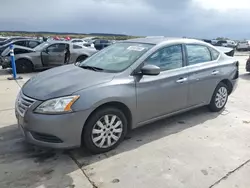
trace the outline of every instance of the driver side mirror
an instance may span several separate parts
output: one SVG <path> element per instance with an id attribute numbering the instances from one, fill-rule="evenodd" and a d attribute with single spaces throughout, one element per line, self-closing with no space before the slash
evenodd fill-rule
<path id="1" fill-rule="evenodd" d="M 159 67 L 155 65 L 154 65 L 146 64 L 148 65 L 144 65 L 141 69 L 142 76 L 143 75 L 149 75 L 153 76 L 155 75 L 159 75 L 161 70 L 160 67 Z"/>

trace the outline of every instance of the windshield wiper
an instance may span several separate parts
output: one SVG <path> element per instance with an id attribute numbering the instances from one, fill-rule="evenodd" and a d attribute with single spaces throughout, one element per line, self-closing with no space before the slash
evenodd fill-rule
<path id="1" fill-rule="evenodd" d="M 83 66 L 79 66 L 82 68 L 91 70 L 96 71 L 103 71 L 104 69 L 97 67 L 93 66 L 81 65 Z"/>

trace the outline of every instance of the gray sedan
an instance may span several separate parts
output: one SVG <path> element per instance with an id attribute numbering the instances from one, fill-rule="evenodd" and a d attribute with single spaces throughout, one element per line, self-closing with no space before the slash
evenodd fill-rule
<path id="1" fill-rule="evenodd" d="M 39 45 L 33 49 L 20 46 L 14 46 L 14 53 L 15 55 L 17 72 L 21 73 L 26 72 L 32 72 L 33 70 L 50 68 L 66 64 L 73 63 L 84 60 L 98 51 L 95 49 L 77 45 L 75 44 L 64 41 L 53 41 L 51 42 L 46 42 Z M 8 47 L 1 55 L 1 63 L 3 68 L 11 67 L 10 58 L 9 59 L 10 51 Z"/>
<path id="2" fill-rule="evenodd" d="M 199 107 L 207 105 L 211 111 L 217 112 L 223 109 L 227 102 L 228 97 L 234 90 L 239 76 L 238 61 L 217 50 L 214 46 L 201 41 L 189 39 L 153 38 L 144 38 L 118 42 L 98 52 L 78 65 L 69 65 L 56 68 L 43 72 L 32 78 L 23 86 L 16 100 L 16 115 L 20 129 L 28 142 L 42 146 L 57 148 L 67 148 L 78 147 L 82 144 L 94 153 L 106 152 L 116 147 L 124 138 L 128 130 L 138 127 L 163 118 Z"/>

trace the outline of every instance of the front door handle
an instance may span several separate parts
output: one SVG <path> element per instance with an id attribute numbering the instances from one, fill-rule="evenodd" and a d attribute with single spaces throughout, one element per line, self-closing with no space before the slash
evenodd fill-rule
<path id="1" fill-rule="evenodd" d="M 216 75 L 220 72 L 216 70 L 215 70 L 210 74 L 215 75 Z"/>
<path id="2" fill-rule="evenodd" d="M 181 78 L 176 81 L 178 83 L 183 83 L 187 81 L 187 78 Z"/>

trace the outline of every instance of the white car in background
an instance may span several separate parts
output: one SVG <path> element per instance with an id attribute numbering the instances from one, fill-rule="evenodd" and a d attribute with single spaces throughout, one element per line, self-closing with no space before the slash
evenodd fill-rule
<path id="1" fill-rule="evenodd" d="M 213 45 L 218 46 L 229 47 L 234 48 L 238 45 L 237 44 L 235 41 L 231 40 L 219 40 Z"/>
<path id="2" fill-rule="evenodd" d="M 244 40 L 246 41 L 239 41 L 237 47 L 235 48 L 239 51 L 248 50 L 250 49 L 250 41 L 248 40 Z"/>
<path id="3" fill-rule="evenodd" d="M 235 41 L 231 40 L 227 40 L 226 46 L 224 47 L 231 47 L 235 48 L 237 45 L 237 43 Z"/>
<path id="4" fill-rule="evenodd" d="M 82 46 L 87 42 L 82 39 L 78 39 L 74 38 L 75 39 L 71 39 L 70 42 L 75 44 L 78 45 Z"/>

